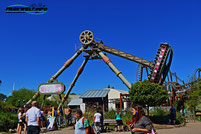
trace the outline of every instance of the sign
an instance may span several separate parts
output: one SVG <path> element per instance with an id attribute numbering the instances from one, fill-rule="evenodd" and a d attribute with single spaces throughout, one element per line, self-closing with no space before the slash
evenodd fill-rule
<path id="1" fill-rule="evenodd" d="M 52 129 L 54 124 L 55 118 L 56 117 L 51 117 L 51 116 L 47 118 L 48 126 L 47 124 L 47 129 Z"/>
<path id="2" fill-rule="evenodd" d="M 201 116 L 201 111 L 195 111 L 195 116 Z"/>
<path id="3" fill-rule="evenodd" d="M 41 94 L 62 94 L 65 90 L 65 85 L 62 83 L 43 83 L 39 85 L 38 90 Z"/>
<path id="4" fill-rule="evenodd" d="M 80 110 L 83 112 L 81 113 L 85 113 L 85 103 L 81 103 L 80 106 Z"/>
<path id="5" fill-rule="evenodd" d="M 6 8 L 5 12 L 8 13 L 25 13 L 37 15 L 43 14 L 47 12 L 47 7 L 44 5 L 40 3 L 37 5 L 38 4 L 33 4 L 29 6 L 18 4 L 11 5 Z"/>

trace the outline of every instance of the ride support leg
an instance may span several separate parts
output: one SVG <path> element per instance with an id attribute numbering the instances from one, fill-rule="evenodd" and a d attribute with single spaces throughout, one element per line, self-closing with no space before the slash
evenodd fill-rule
<path id="1" fill-rule="evenodd" d="M 70 86 L 67 91 L 63 98 L 62 97 L 62 101 L 59 105 L 57 109 L 58 111 L 62 105 L 63 103 L 64 105 L 64 103 L 67 99 L 69 95 L 77 80 L 83 71 L 84 68 L 86 64 L 89 59 L 90 56 L 87 56 L 83 62 L 81 66 L 78 70 L 77 73 L 72 82 L 70 85 Z"/>
<path id="2" fill-rule="evenodd" d="M 131 88 L 131 84 L 130 83 L 123 75 L 116 67 L 105 54 L 102 54 L 104 53 L 100 50 L 97 51 L 98 54 L 103 60 L 110 68 L 120 79 L 130 90 Z"/>

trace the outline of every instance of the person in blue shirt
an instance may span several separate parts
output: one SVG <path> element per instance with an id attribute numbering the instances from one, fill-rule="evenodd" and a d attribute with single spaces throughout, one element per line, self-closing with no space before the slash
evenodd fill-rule
<path id="1" fill-rule="evenodd" d="M 181 106 L 180 114 L 183 116 L 185 116 L 186 110 L 185 111 L 184 106 Z"/>
<path id="2" fill-rule="evenodd" d="M 173 105 L 172 103 L 170 110 L 169 117 L 169 123 L 170 125 L 173 121 L 173 125 L 175 125 L 176 121 L 176 110 Z"/>
<path id="3" fill-rule="evenodd" d="M 117 127 L 117 131 L 124 131 L 123 130 L 123 124 L 120 111 L 119 110 L 118 108 L 116 111 L 115 119 L 116 117 Z M 120 129 L 121 126 L 121 130 Z"/>

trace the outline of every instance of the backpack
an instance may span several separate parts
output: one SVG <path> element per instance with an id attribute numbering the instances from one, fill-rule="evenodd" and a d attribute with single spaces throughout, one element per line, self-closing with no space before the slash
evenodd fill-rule
<path id="1" fill-rule="evenodd" d="M 95 134 L 93 129 L 89 124 L 89 134 Z M 84 124 L 84 120 L 88 118 L 84 117 L 82 120 L 83 125 Z"/>

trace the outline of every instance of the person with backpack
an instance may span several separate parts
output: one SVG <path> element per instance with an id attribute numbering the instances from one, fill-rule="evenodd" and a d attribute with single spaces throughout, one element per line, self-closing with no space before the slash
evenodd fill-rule
<path id="1" fill-rule="evenodd" d="M 93 129 L 90 127 L 89 122 L 87 118 L 82 116 L 82 112 L 79 108 L 77 111 L 76 109 L 75 115 L 77 119 L 76 121 L 75 128 L 75 134 L 94 134 Z"/>

